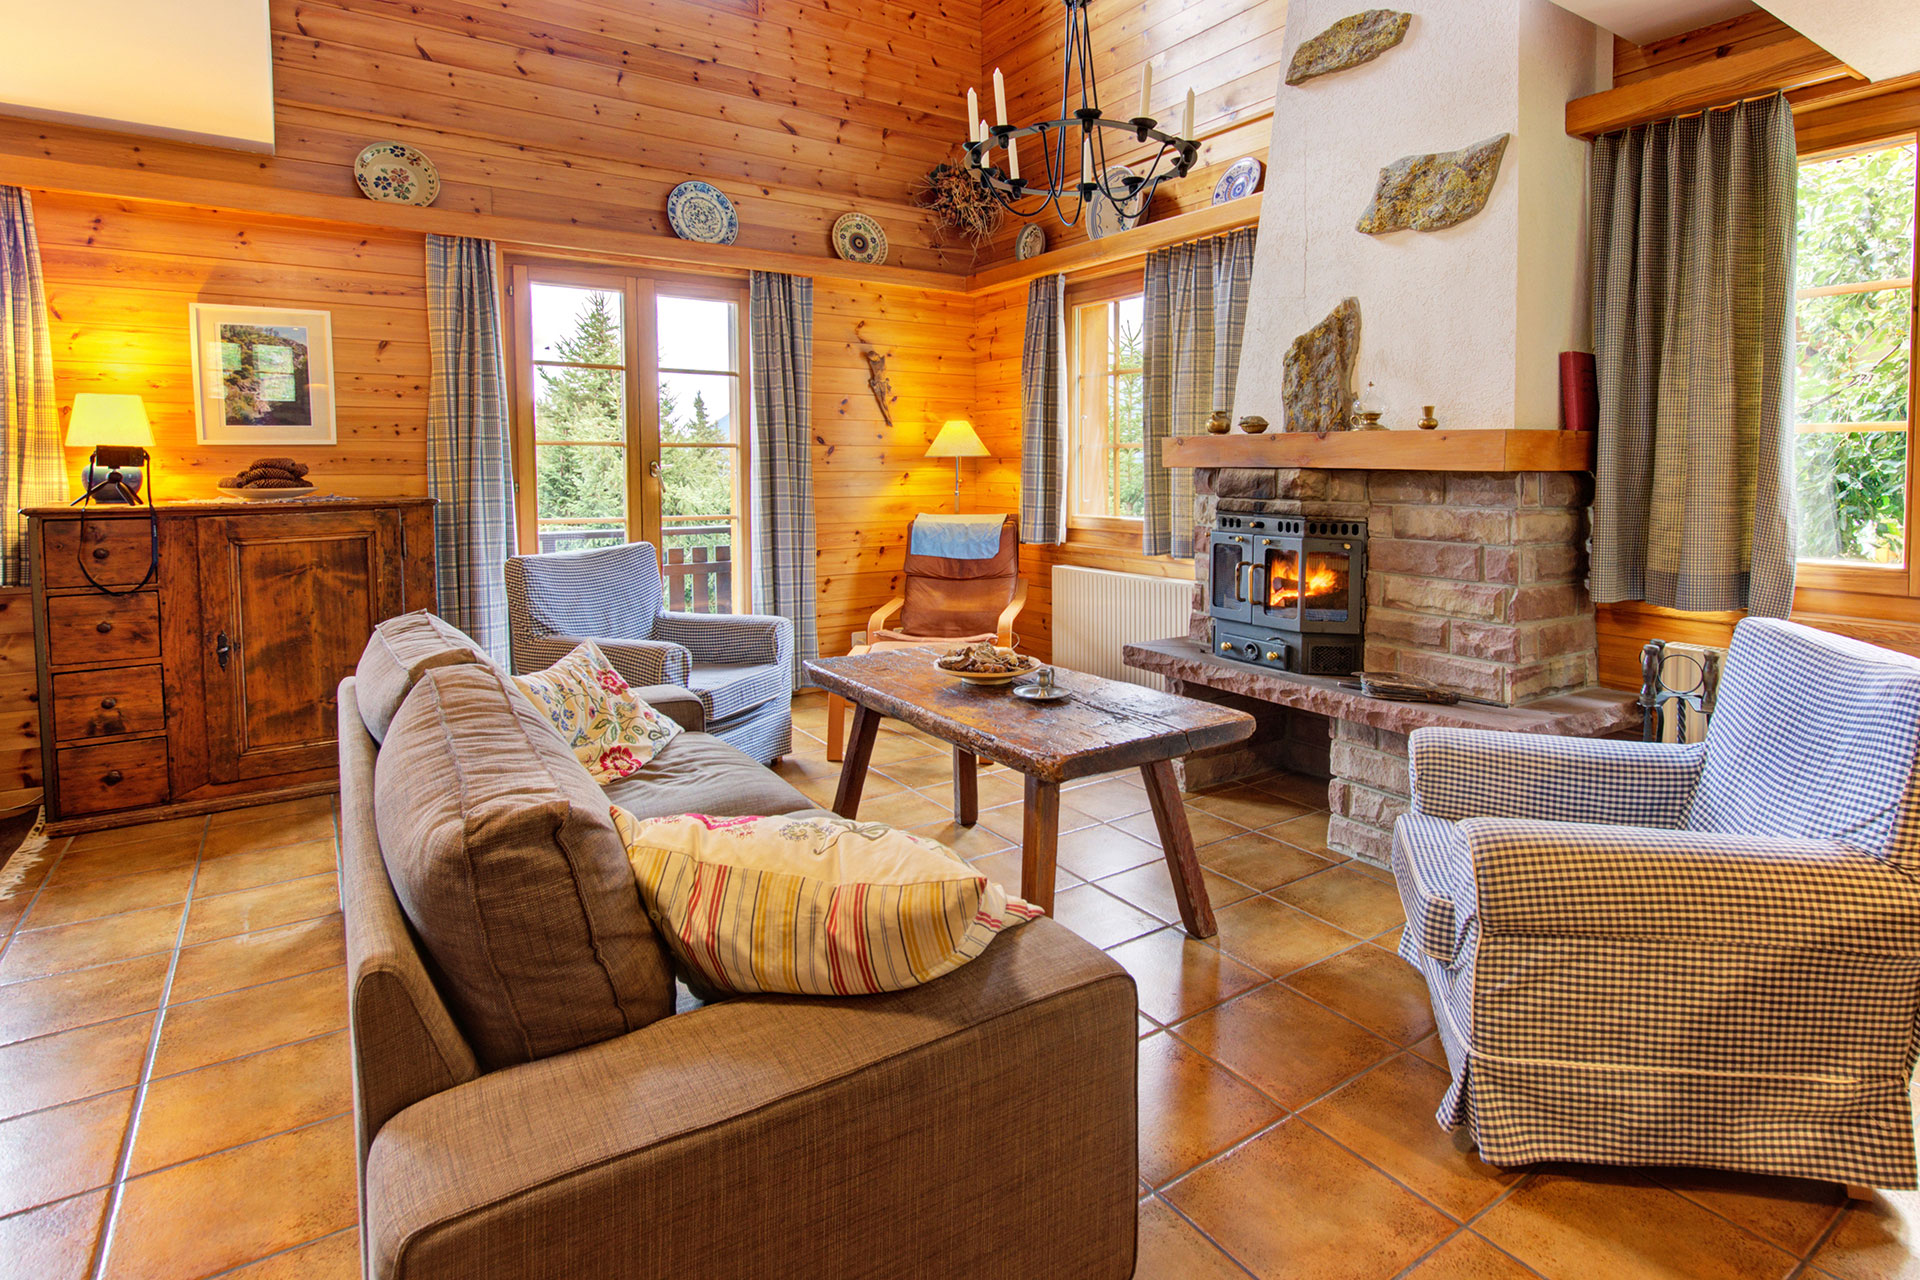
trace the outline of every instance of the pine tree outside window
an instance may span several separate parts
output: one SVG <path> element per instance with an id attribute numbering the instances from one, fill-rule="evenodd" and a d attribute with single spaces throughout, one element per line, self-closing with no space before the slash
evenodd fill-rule
<path id="1" fill-rule="evenodd" d="M 748 595 L 745 482 L 745 289 L 730 282 L 653 277 L 622 270 L 515 262 L 510 271 L 517 524 L 522 551 L 566 551 L 644 539 L 661 550 L 670 608 L 722 613 L 744 608 Z"/>

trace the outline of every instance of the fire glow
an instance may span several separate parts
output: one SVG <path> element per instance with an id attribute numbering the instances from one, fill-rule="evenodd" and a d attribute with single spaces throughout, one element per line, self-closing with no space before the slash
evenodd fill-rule
<path id="1" fill-rule="evenodd" d="M 1275 565 L 1276 572 L 1271 576 L 1269 607 L 1279 608 L 1292 606 L 1300 599 L 1300 591 L 1294 562 L 1289 558 Z M 1306 588 L 1308 597 L 1323 596 L 1337 589 L 1344 589 L 1341 573 L 1324 565 L 1310 568 Z"/>

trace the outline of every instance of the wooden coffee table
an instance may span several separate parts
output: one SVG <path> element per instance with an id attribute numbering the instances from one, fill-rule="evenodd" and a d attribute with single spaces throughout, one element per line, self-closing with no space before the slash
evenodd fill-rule
<path id="1" fill-rule="evenodd" d="M 855 712 L 833 812 L 855 818 L 880 721 L 890 716 L 951 744 L 954 750 L 955 821 L 969 827 L 977 820 L 977 761 L 983 757 L 1025 775 L 1021 897 L 1050 913 L 1053 907 L 1061 784 L 1130 767 L 1140 768 L 1186 931 L 1196 938 L 1212 937 L 1216 927 L 1171 762 L 1177 756 L 1246 739 L 1255 723 L 1247 713 L 1137 686 L 1056 668 L 1056 682 L 1072 694 L 1071 700 L 1048 705 L 1015 698 L 1010 686 L 973 687 L 934 667 L 926 650 L 901 650 L 806 661 L 814 683 L 854 704 Z"/>

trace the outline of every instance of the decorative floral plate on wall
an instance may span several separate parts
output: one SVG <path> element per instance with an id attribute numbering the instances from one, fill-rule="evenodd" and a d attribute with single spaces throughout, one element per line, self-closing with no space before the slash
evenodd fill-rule
<path id="1" fill-rule="evenodd" d="M 690 180 L 675 187 L 669 194 L 667 206 L 668 218 L 671 228 L 678 237 L 694 242 L 714 244 L 733 244 L 738 234 L 739 222 L 735 209 L 728 197 L 716 187 L 698 180 Z"/>
<path id="2" fill-rule="evenodd" d="M 367 146 L 357 156 L 354 165 L 355 180 L 365 196 L 374 201 L 421 206 L 431 205 L 440 194 L 440 182 L 435 164 L 416 148 L 400 142 L 379 142 Z"/>
<path id="3" fill-rule="evenodd" d="M 1252 193 L 1258 188 L 1262 173 L 1261 161 L 1254 157 L 1244 157 L 1230 164 L 1216 184 L 1210 201 L 1210 205 L 1219 205 Z"/>
<path id="4" fill-rule="evenodd" d="M 1131 217 L 1124 216 L 1118 206 L 1101 191 L 1095 191 L 1088 203 L 1085 220 L 1089 239 L 1097 240 L 1114 233 L 1132 228 L 1144 218 L 1145 208 L 1143 204 L 1141 214 Z M 1127 165 L 1112 165 L 1102 175 L 1102 185 L 1112 188 L 1121 188 L 1126 178 L 1135 176 L 1134 171 Z"/>
<path id="5" fill-rule="evenodd" d="M 847 213 L 836 220 L 831 232 L 836 253 L 844 260 L 865 264 L 884 264 L 890 248 L 885 233 L 876 221 L 867 215 L 856 213 Z"/>
<path id="6" fill-rule="evenodd" d="M 1037 256 L 1047 249 L 1047 240 L 1044 230 L 1038 225 L 1030 224 L 1021 230 L 1015 241 L 1016 260 L 1026 260 Z"/>

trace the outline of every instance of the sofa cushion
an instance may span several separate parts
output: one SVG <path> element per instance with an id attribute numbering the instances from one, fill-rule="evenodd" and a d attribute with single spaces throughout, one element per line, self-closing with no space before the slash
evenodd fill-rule
<path id="1" fill-rule="evenodd" d="M 710 734 L 686 732 L 673 739 L 635 776 L 608 785 L 605 798 L 641 819 L 695 812 L 723 816 L 757 816 L 789 813 L 816 807 L 813 802 L 771 771 L 737 749 Z"/>
<path id="2" fill-rule="evenodd" d="M 640 1028 L 672 1010 L 673 986 L 666 955 L 646 917 L 605 797 L 535 707 L 490 665 L 466 665 L 428 670 L 394 719 L 375 770 L 375 812 L 380 845 L 393 887 L 478 1058 L 490 1069 L 546 1057 Z"/>
<path id="3" fill-rule="evenodd" d="M 712 664 L 695 664 L 690 673 L 688 685 L 705 705 L 709 724 L 725 721 L 759 707 L 776 698 L 787 701 L 791 696 L 792 669 L 784 664 Z"/>
<path id="4" fill-rule="evenodd" d="M 362 720 L 376 743 L 383 742 L 393 718 L 416 683 L 427 670 L 448 666 L 490 662 L 482 647 L 463 632 L 428 611 L 416 611 L 378 623 L 368 641 L 354 674 Z"/>
<path id="5" fill-rule="evenodd" d="M 638 772 L 663 746 L 683 731 L 677 722 L 641 700 L 590 639 L 546 670 L 516 677 L 516 686 L 539 706 L 595 782 L 603 785 Z"/>
<path id="6" fill-rule="evenodd" d="M 869 995 L 926 984 L 979 956 L 1000 932 L 1042 915 L 936 841 L 880 824 L 821 814 L 726 818 L 695 814 L 641 820 L 617 808 L 612 812 L 648 910 L 696 994 L 760 992 L 832 996 Z"/>

